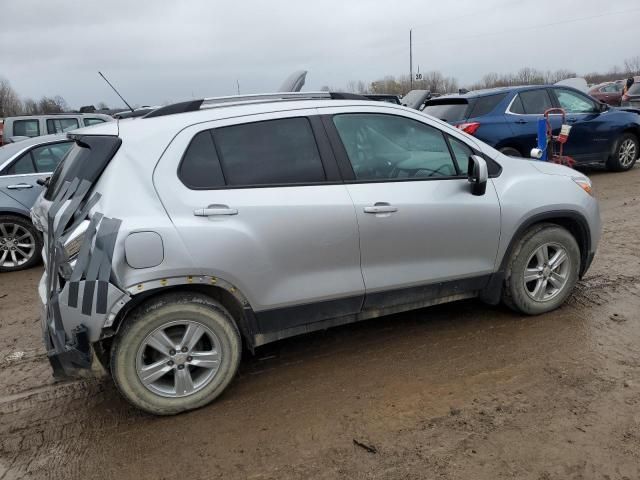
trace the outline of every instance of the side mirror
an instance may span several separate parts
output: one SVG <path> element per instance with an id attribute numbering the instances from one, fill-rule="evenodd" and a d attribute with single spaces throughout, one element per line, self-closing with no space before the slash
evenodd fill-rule
<path id="1" fill-rule="evenodd" d="M 469 157 L 468 170 L 468 181 L 472 184 L 471 191 L 472 194 L 478 196 L 484 195 L 486 191 L 486 187 L 488 179 L 488 167 L 486 161 L 481 157 L 477 155 L 472 155 Z"/>
<path id="2" fill-rule="evenodd" d="M 601 102 L 600 102 L 598 106 L 599 108 L 598 107 L 599 112 L 604 112 L 608 110 L 609 110 L 609 106 L 607 103 Z"/>

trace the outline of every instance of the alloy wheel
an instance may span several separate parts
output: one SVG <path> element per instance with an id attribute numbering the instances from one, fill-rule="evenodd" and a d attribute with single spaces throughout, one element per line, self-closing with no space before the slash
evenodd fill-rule
<path id="1" fill-rule="evenodd" d="M 555 297 L 564 289 L 568 282 L 571 264 L 571 261 L 565 248 L 559 244 L 555 243 L 545 243 L 536 249 L 530 257 L 528 261 L 524 272 L 523 279 L 525 290 L 530 297 L 537 301 L 548 301 Z"/>
<path id="2" fill-rule="evenodd" d="M 27 229 L 19 224 L 11 223 L 0 223 L 0 266 L 7 268 L 17 267 L 26 264 L 33 256 L 36 252 L 36 241 L 32 233 Z"/>
<path id="3" fill-rule="evenodd" d="M 636 157 L 636 151 L 637 147 L 635 142 L 632 139 L 628 138 L 622 142 L 619 148 L 619 153 L 618 151 L 620 165 L 625 168 L 630 166 Z"/>
<path id="4" fill-rule="evenodd" d="M 189 320 L 176 320 L 168 323 L 156 329 L 145 338 L 138 350 L 136 360 L 136 371 L 139 379 L 144 386 L 152 392 L 165 397 L 183 397 L 191 395 L 202 389 L 212 381 L 219 369 L 222 354 L 220 341 L 212 330 L 201 323 Z"/>

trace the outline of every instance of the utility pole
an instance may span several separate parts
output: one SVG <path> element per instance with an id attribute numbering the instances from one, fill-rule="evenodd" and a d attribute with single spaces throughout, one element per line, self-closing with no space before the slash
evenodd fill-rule
<path id="1" fill-rule="evenodd" d="M 409 42 L 409 53 L 410 73 L 410 88 L 413 89 L 413 72 L 412 51 L 412 29 L 410 29 Z"/>

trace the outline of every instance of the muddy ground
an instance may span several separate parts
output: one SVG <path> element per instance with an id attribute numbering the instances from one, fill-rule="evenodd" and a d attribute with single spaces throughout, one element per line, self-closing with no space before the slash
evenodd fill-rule
<path id="1" fill-rule="evenodd" d="M 640 479 L 640 166 L 625 174 L 590 171 L 600 200 L 605 233 L 595 263 L 566 306 L 551 314 L 529 319 L 473 300 L 389 317 L 293 339 L 260 350 L 255 357 L 245 356 L 239 377 L 217 402 L 201 410 L 171 418 L 155 418 L 137 411 L 122 401 L 105 374 L 67 383 L 54 383 L 41 345 L 35 287 L 42 269 L 0 276 L 0 480 L 27 478 L 211 479 L 218 478 L 281 479 L 293 478 L 454 479 Z"/>

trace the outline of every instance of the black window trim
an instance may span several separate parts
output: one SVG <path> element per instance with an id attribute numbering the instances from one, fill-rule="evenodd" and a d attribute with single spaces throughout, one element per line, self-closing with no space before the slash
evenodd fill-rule
<path id="1" fill-rule="evenodd" d="M 176 172 L 179 180 L 188 190 L 201 191 L 232 190 L 239 189 L 272 188 L 309 186 L 339 185 L 343 183 L 339 170 L 332 146 L 327 136 L 327 133 L 318 115 L 294 115 L 291 116 L 235 123 L 219 127 L 206 128 L 195 133 L 183 153 Z M 294 118 L 303 118 L 308 120 L 311 128 L 314 139 L 325 175 L 326 180 L 319 182 L 278 183 L 243 185 L 228 185 L 223 162 L 220 162 L 221 155 L 214 135 L 216 128 L 222 128 L 255 123 L 259 123 Z M 189 186 L 182 178 L 180 173 L 182 164 L 184 160 L 189 147 L 194 138 L 203 131 L 209 131 L 220 165 L 222 173 L 226 185 L 214 187 L 197 187 Z"/>
<path id="2" fill-rule="evenodd" d="M 320 117 L 324 126 L 333 149 L 334 154 L 341 172 L 344 184 L 390 183 L 401 182 L 413 182 L 443 180 L 456 180 L 467 179 L 467 172 L 461 172 L 460 168 L 451 149 L 448 139 L 450 134 L 438 128 L 415 119 L 394 113 L 372 112 L 347 112 L 349 113 L 329 114 L 321 114 Z M 355 178 L 355 174 L 344 145 L 339 135 L 337 128 L 333 122 L 333 116 L 338 115 L 351 114 L 368 114 L 397 116 L 418 122 L 435 129 L 443 135 L 453 162 L 459 174 L 455 176 L 442 176 L 411 178 L 389 179 L 363 179 L 359 180 Z M 500 176 L 503 170 L 501 165 L 486 155 L 464 141 L 459 140 L 471 149 L 473 155 L 477 155 L 483 158 L 490 166 L 494 165 L 498 167 L 497 172 L 489 175 L 489 178 L 496 178 Z"/>

